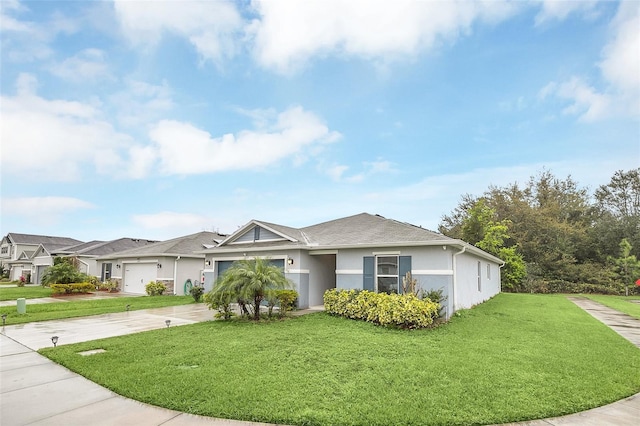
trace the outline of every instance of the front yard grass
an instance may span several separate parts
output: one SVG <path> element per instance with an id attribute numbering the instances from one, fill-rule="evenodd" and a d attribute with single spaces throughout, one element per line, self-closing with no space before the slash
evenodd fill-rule
<path id="1" fill-rule="evenodd" d="M 612 296 L 587 294 L 583 296 L 597 302 L 636 318 L 640 319 L 640 296 Z"/>
<path id="2" fill-rule="evenodd" d="M 319 313 L 284 321 L 264 323 L 214 321 L 40 350 L 47 357 L 126 397 L 175 410 L 207 416 L 298 425 L 427 425 L 492 424 L 563 415 L 610 403 L 640 391 L 640 350 L 566 299 L 555 295 L 500 294 L 490 301 L 455 316 L 449 323 L 433 330 L 407 331 L 393 330 Z M 107 352 L 81 357 L 77 352 L 101 348 Z"/>
<path id="3" fill-rule="evenodd" d="M 195 302 L 191 296 L 140 296 L 138 297 L 117 297 L 105 299 L 60 302 L 36 304 L 29 304 L 27 299 L 26 314 L 17 314 L 16 306 L 10 306 L 0 307 L 0 314 L 7 314 L 6 325 L 18 324 L 30 322 L 70 318 L 126 311 L 126 305 L 130 305 L 130 310 L 137 310 L 189 304 Z M 6 290 L 0 289 L 0 294 Z"/>
<path id="4" fill-rule="evenodd" d="M 25 286 L 23 287 L 0 287 L 0 301 L 13 300 L 20 298 L 30 299 L 35 298 L 39 298 L 50 297 L 52 293 L 52 289 L 47 287 L 37 286 Z"/>

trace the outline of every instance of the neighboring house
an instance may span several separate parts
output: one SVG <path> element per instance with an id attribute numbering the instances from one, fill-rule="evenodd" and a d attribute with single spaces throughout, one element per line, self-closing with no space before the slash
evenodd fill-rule
<path id="1" fill-rule="evenodd" d="M 167 286 L 169 294 L 184 295 L 187 281 L 193 284 L 200 282 L 205 263 L 204 254 L 195 252 L 213 247 L 226 238 L 226 236 L 213 232 L 205 231 L 169 240 L 147 245 L 142 247 L 98 257 L 97 262 L 102 271 L 109 271 L 111 278 L 118 281 L 120 290 L 128 293 L 145 294 L 145 285 L 152 281 L 161 281 Z"/>
<path id="2" fill-rule="evenodd" d="M 442 290 L 447 299 L 445 304 L 447 318 L 458 309 L 469 308 L 490 298 L 500 292 L 500 268 L 505 264 L 501 260 L 467 243 L 409 224 L 366 213 L 355 215 L 303 228 L 295 228 L 254 220 L 240 228 L 214 248 L 201 251 L 206 255 L 205 286 L 210 288 L 216 279 L 237 260 L 256 257 L 267 257 L 275 264 L 283 268 L 286 277 L 292 281 L 299 294 L 298 308 L 323 304 L 323 293 L 329 289 L 363 289 L 380 292 L 402 292 L 402 277 L 408 272 L 417 280 L 420 288 L 426 290 Z"/>
<path id="3" fill-rule="evenodd" d="M 51 249 L 80 244 L 82 242 L 73 238 L 14 233 L 10 233 L 3 237 L 0 247 L 0 263 L 4 269 L 10 268 L 9 278 L 12 280 L 18 280 L 22 275 L 31 282 L 38 282 L 33 279 L 37 274 L 37 269 L 34 263 L 36 252 L 41 245 Z"/>
<path id="4" fill-rule="evenodd" d="M 71 257 L 78 260 L 78 268 L 81 272 L 98 277 L 102 282 L 111 278 L 111 271 L 103 264 L 98 265 L 97 258 L 104 256 L 108 256 L 120 252 L 133 249 L 140 248 L 160 242 L 156 240 L 152 240 L 133 238 L 119 238 L 119 239 L 108 241 L 94 241 L 74 246 L 54 250 L 52 254 L 58 257 Z"/>

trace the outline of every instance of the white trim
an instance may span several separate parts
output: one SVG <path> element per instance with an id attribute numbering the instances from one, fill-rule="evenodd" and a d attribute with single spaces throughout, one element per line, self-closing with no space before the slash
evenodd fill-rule
<path id="1" fill-rule="evenodd" d="M 336 275 L 361 275 L 363 274 L 363 270 L 361 268 L 360 270 L 354 269 L 346 269 L 338 270 L 338 269 L 335 271 Z"/>
<path id="2" fill-rule="evenodd" d="M 310 255 L 336 255 L 338 254 L 338 250 L 314 250 L 309 252 Z"/>
<path id="3" fill-rule="evenodd" d="M 109 278 L 112 279 L 122 279 L 122 276 L 113 276 L 113 275 Z"/>
<path id="4" fill-rule="evenodd" d="M 453 275 L 453 270 L 446 270 L 442 269 L 444 270 L 413 270 L 411 271 L 412 275 Z"/>
<path id="5" fill-rule="evenodd" d="M 372 255 L 377 256 L 397 256 L 401 254 L 401 251 L 382 251 L 380 252 L 372 252 Z"/>
<path id="6" fill-rule="evenodd" d="M 310 270 L 306 269 L 289 269 L 284 271 L 286 272 L 284 273 L 299 274 L 309 274 L 310 272 Z"/>
<path id="7" fill-rule="evenodd" d="M 202 271 L 203 273 L 210 272 L 212 273 L 216 271 L 212 268 L 213 269 L 203 269 Z"/>
<path id="8" fill-rule="evenodd" d="M 168 277 L 170 278 L 164 277 L 159 277 L 161 278 L 156 278 L 156 280 L 170 281 L 174 281 L 174 286 L 175 284 L 175 282 L 173 277 Z"/>
<path id="9" fill-rule="evenodd" d="M 242 241 L 233 241 L 227 244 L 230 245 L 234 245 L 251 244 L 267 242 L 287 241 L 291 241 L 285 238 L 279 238 L 277 239 L 262 239 L 258 240 Z"/>
<path id="10" fill-rule="evenodd" d="M 124 261 L 124 260 L 120 263 L 125 264 L 142 264 L 159 263 L 159 261 L 157 260 L 145 260 L 139 261 L 141 260 L 135 261 Z"/>

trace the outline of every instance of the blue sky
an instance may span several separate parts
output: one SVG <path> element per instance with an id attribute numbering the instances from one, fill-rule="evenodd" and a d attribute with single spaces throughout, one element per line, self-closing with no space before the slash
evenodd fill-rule
<path id="1" fill-rule="evenodd" d="M 465 193 L 479 195 L 491 185 L 523 182 L 545 168 L 562 178 L 569 176 L 592 189 L 607 183 L 615 171 L 640 167 L 640 3 L 604 1 L 423 2 L 409 1 L 266 1 L 262 2 L 188 1 L 1 1 L 1 231 L 68 236 L 84 240 L 128 237 L 166 239 L 206 229 L 229 233 L 252 219 L 299 227 L 366 211 L 434 229 Z"/>

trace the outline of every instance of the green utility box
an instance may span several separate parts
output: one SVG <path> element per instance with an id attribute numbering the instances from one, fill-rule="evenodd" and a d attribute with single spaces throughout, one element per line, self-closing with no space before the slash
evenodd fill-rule
<path id="1" fill-rule="evenodd" d="M 18 298 L 17 301 L 17 313 L 20 314 L 25 314 L 26 312 L 26 299 L 24 298 Z"/>

